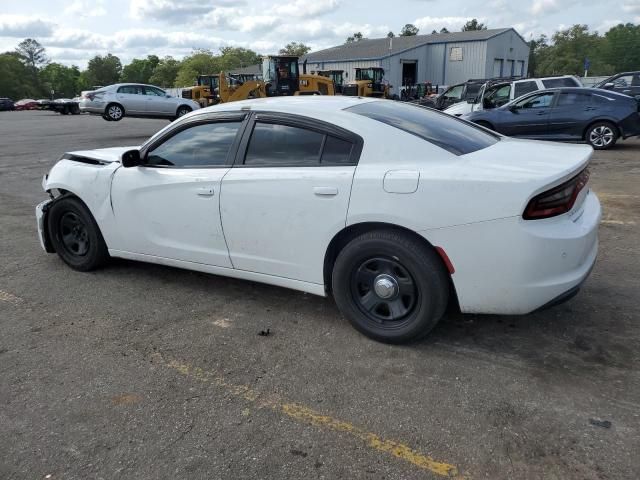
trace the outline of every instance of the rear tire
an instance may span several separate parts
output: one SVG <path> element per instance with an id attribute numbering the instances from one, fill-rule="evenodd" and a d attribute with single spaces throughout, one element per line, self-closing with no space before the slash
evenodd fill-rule
<path id="1" fill-rule="evenodd" d="M 105 116 L 109 117 L 110 121 L 120 121 L 124 117 L 125 113 L 124 108 L 120 105 L 116 103 L 112 103 L 107 106 L 105 110 Z"/>
<path id="2" fill-rule="evenodd" d="M 72 268 L 79 271 L 87 271 L 92 270 L 104 264 L 109 257 L 107 248 L 98 226 L 86 206 L 78 199 L 74 197 L 63 197 L 53 202 L 47 216 L 47 226 L 54 249 L 61 259 Z"/>
<path id="3" fill-rule="evenodd" d="M 332 280 L 332 292 L 337 305 L 342 313 L 358 331 L 378 341 L 389 343 L 403 343 L 418 339 L 428 334 L 443 316 L 448 302 L 449 292 L 449 282 L 448 275 L 437 253 L 409 234 L 393 230 L 379 230 L 363 234 L 350 241 L 340 252 L 333 267 Z"/>
<path id="4" fill-rule="evenodd" d="M 597 122 L 589 127 L 585 135 L 585 140 L 596 150 L 605 150 L 613 147 L 618 139 L 618 131 L 616 126 L 608 122 Z"/>
<path id="5" fill-rule="evenodd" d="M 190 107 L 186 106 L 182 106 L 178 108 L 176 114 L 176 119 L 177 119 L 191 112 L 192 110 Z"/>

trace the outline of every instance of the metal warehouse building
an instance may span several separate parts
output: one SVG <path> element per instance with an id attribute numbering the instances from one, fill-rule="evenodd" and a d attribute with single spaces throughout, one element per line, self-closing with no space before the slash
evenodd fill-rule
<path id="1" fill-rule="evenodd" d="M 398 94 L 397 86 L 426 82 L 430 82 L 435 85 L 450 85 L 466 81 L 471 78 L 486 78 L 506 76 L 525 76 L 528 66 L 529 46 L 521 36 L 512 28 L 497 29 L 373 39 L 367 39 L 311 53 L 301 59 L 307 61 L 307 72 L 313 72 L 319 70 L 343 70 L 345 74 L 345 83 L 355 78 L 355 68 L 370 67 L 382 67 L 385 71 L 385 79 L 394 87 L 393 92 Z"/>

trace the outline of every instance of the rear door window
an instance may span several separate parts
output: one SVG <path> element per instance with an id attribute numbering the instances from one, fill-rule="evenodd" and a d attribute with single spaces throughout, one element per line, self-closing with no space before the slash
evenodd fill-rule
<path id="1" fill-rule="evenodd" d="M 591 95 L 587 93 L 577 92 L 561 92 L 558 99 L 557 106 L 589 105 L 591 102 Z"/>
<path id="2" fill-rule="evenodd" d="M 570 77 L 564 77 L 560 78 L 554 78 L 542 80 L 543 85 L 547 88 L 572 87 L 579 87 L 581 86 L 574 78 Z"/>
<path id="3" fill-rule="evenodd" d="M 538 90 L 537 83 L 534 81 L 523 81 L 521 82 L 516 82 L 514 88 L 514 98 L 517 98 L 531 92 Z"/>
<path id="4" fill-rule="evenodd" d="M 141 86 L 132 85 L 128 85 L 126 86 L 122 86 L 118 88 L 118 93 L 125 94 L 134 94 L 141 95 L 143 94 L 143 90 Z"/>
<path id="5" fill-rule="evenodd" d="M 321 149 L 324 138 L 323 134 L 310 130 L 284 125 L 257 122 L 251 135 L 244 163 L 248 166 L 319 166 Z"/>
<path id="6" fill-rule="evenodd" d="M 416 136 L 435 145 L 455 155 L 464 155 L 490 146 L 496 143 L 499 137 L 469 123 L 458 119 L 453 116 L 426 108 L 401 102 L 383 101 L 372 101 L 347 108 L 346 111 L 361 115 L 391 126 Z"/>

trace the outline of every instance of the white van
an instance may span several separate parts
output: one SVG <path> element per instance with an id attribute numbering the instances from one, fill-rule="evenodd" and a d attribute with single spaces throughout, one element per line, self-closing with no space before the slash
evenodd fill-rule
<path id="1" fill-rule="evenodd" d="M 534 91 L 562 87 L 582 87 L 582 84 L 577 77 L 570 75 L 559 76 L 539 78 L 524 78 L 516 80 L 507 81 L 503 80 L 497 81 L 488 81 L 482 86 L 476 98 L 457 103 L 444 110 L 444 112 L 455 116 L 459 116 L 474 111 L 499 107 L 518 97 Z"/>

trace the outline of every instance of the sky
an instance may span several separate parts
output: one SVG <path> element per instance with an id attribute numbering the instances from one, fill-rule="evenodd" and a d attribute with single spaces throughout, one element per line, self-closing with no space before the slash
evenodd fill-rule
<path id="1" fill-rule="evenodd" d="M 224 46 L 236 46 L 250 48 L 262 54 L 276 53 L 283 46 L 292 41 L 303 42 L 316 50 L 342 44 L 347 36 L 359 31 L 369 38 L 383 37 L 390 31 L 397 34 L 406 23 L 413 23 L 425 34 L 443 27 L 457 32 L 468 19 L 476 18 L 491 28 L 514 27 L 526 40 L 580 23 L 602 33 L 618 23 L 640 23 L 640 0 L 395 0 L 391 1 L 371 0 L 143 0 L 0 0 L 0 52 L 12 50 L 25 38 L 36 38 L 45 48 L 52 61 L 84 68 L 90 58 L 98 54 L 114 53 L 126 64 L 131 60 L 151 54 L 181 58 L 196 48 L 206 48 L 215 51 Z"/>

